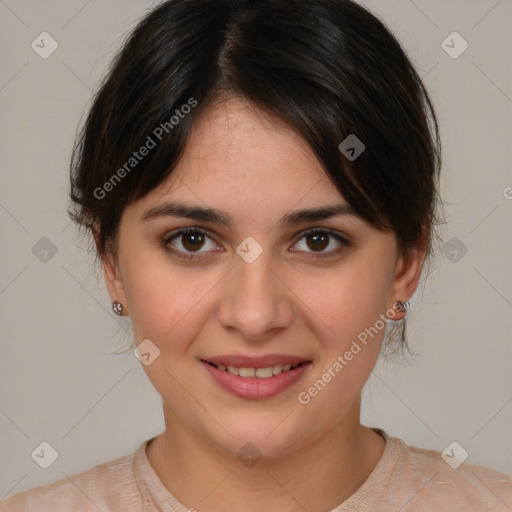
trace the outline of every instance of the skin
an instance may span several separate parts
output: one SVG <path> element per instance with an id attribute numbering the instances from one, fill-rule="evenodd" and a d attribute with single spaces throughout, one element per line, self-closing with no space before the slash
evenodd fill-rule
<path id="1" fill-rule="evenodd" d="M 286 227 L 277 224 L 290 211 L 345 202 L 305 142 L 287 126 L 242 99 L 233 98 L 212 105 L 195 124 L 181 161 L 163 184 L 124 209 L 118 234 L 116 254 L 103 257 L 105 278 L 111 299 L 120 301 L 131 316 L 136 345 L 148 337 L 162 352 L 144 371 L 163 399 L 166 430 L 147 447 L 147 458 L 161 480 L 180 502 L 199 511 L 243 510 L 324 511 L 336 507 L 360 487 L 380 460 L 385 444 L 381 437 L 360 423 L 361 391 L 377 360 L 384 333 L 383 329 L 305 406 L 296 398 L 324 374 L 365 328 L 369 328 L 398 300 L 407 300 L 416 289 L 425 253 L 419 248 L 400 253 L 394 234 L 380 231 L 353 214 Z M 300 356 L 313 363 L 300 381 L 274 397 L 258 400 L 239 398 L 217 386 L 199 360 L 223 354 L 283 354 Z M 171 199 L 188 205 L 216 208 L 234 217 L 232 229 L 215 223 L 165 216 L 143 221 L 144 212 Z M 208 232 L 203 245 L 194 246 L 187 235 L 176 237 L 167 245 L 198 258 L 188 261 L 165 251 L 163 239 L 182 227 L 196 227 Z M 349 239 L 349 247 L 330 236 L 320 249 L 303 233 L 311 228 L 330 229 Z M 253 263 L 246 263 L 235 250 L 250 235 L 264 250 Z M 255 445 L 263 457 L 253 466 L 246 467 L 235 454 L 248 442 Z M 317 254 L 331 254 L 325 259 L 314 259 Z"/>

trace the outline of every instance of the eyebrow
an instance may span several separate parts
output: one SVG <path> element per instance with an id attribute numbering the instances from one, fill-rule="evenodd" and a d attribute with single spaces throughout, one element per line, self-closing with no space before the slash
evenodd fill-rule
<path id="1" fill-rule="evenodd" d="M 226 213 L 213 208 L 209 208 L 194 206 L 189 206 L 175 202 L 167 202 L 150 209 L 143 214 L 142 219 L 145 221 L 161 217 L 173 217 L 184 218 L 211 223 L 215 223 L 224 226 L 228 228 L 232 228 L 234 222 L 232 217 Z M 334 217 L 341 216 L 357 215 L 353 207 L 347 204 L 341 203 L 337 204 L 293 211 L 283 216 L 279 223 L 280 226 L 285 227 L 308 222 L 326 220 Z"/>

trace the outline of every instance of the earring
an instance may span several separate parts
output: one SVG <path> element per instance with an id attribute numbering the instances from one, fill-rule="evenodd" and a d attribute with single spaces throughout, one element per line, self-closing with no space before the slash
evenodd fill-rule
<path id="1" fill-rule="evenodd" d="M 115 314 L 116 314 L 120 316 L 123 314 L 123 305 L 119 302 L 118 301 L 114 301 L 112 304 L 112 308 Z"/>
<path id="2" fill-rule="evenodd" d="M 398 312 L 404 312 L 410 305 L 409 301 L 404 301 L 398 300 L 400 301 L 395 302 L 394 307 Z"/>

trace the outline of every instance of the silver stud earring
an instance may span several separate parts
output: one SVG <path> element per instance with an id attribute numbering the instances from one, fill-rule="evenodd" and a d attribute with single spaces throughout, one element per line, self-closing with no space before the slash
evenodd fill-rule
<path id="1" fill-rule="evenodd" d="M 115 300 L 112 304 L 112 308 L 115 314 L 121 316 L 123 312 L 123 306 L 120 302 L 116 301 Z"/>
<path id="2" fill-rule="evenodd" d="M 410 305 L 409 301 L 404 301 L 398 300 L 400 301 L 395 302 L 394 306 L 397 311 L 402 312 L 406 311 L 406 310 Z"/>

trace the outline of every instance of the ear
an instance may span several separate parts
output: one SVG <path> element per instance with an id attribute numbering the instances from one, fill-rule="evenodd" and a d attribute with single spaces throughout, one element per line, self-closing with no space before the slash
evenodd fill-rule
<path id="1" fill-rule="evenodd" d="M 107 289 L 111 302 L 118 301 L 123 305 L 123 315 L 128 315 L 127 304 L 118 260 L 113 251 L 108 248 L 101 256 L 101 262 L 105 281 Z M 94 236 L 97 248 L 98 246 L 98 239 L 96 233 Z"/>
<path id="2" fill-rule="evenodd" d="M 388 306 L 392 307 L 398 301 L 408 301 L 416 290 L 418 285 L 426 255 L 427 250 L 426 243 L 421 243 L 419 246 L 410 248 L 403 253 L 399 254 L 395 267 L 395 272 L 390 299 L 393 302 Z M 396 312 L 397 319 L 402 318 L 407 313 L 403 312 Z"/>

